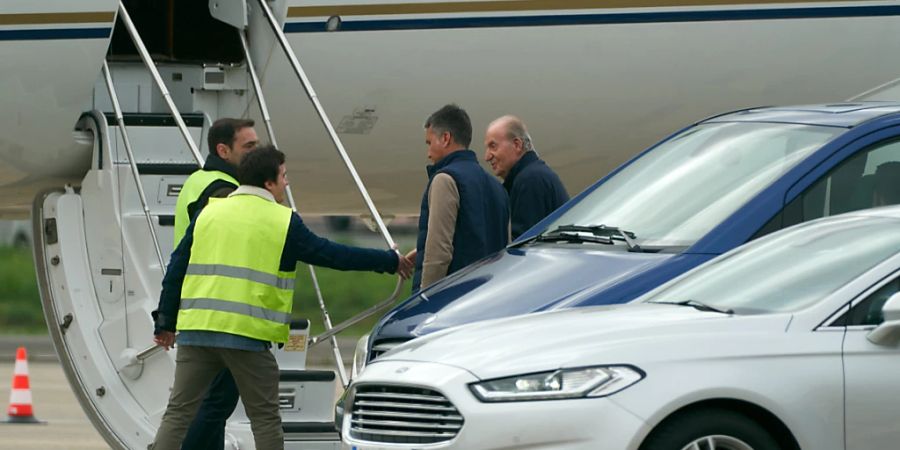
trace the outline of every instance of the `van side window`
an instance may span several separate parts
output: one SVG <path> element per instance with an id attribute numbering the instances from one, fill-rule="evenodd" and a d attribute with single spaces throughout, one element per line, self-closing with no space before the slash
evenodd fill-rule
<path id="1" fill-rule="evenodd" d="M 900 139 L 888 142 L 880 143 L 862 151 L 842 162 L 796 198 L 787 204 L 782 211 L 774 217 L 755 234 L 754 239 L 788 226 L 818 218 L 879 206 L 900 204 Z"/>
<path id="2" fill-rule="evenodd" d="M 882 309 L 886 301 L 894 294 L 900 290 L 900 278 L 896 278 L 882 287 L 862 301 L 856 305 L 842 318 L 842 322 L 848 326 L 861 325 L 879 325 L 883 320 Z"/>

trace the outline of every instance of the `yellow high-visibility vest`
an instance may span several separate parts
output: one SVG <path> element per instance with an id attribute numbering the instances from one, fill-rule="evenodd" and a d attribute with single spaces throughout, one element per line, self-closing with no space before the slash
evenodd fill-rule
<path id="1" fill-rule="evenodd" d="M 296 271 L 283 272 L 279 270 L 292 212 L 289 208 L 254 195 L 234 195 L 224 199 L 212 199 L 196 219 L 189 263 L 182 287 L 181 300 L 177 323 L 177 330 L 199 330 L 223 332 L 271 342 L 286 342 L 288 338 Z"/>
<path id="2" fill-rule="evenodd" d="M 240 184 L 236 179 L 224 172 L 218 171 L 197 170 L 187 179 L 181 189 L 176 202 L 173 249 L 177 247 L 180 242 L 183 238 L 190 223 L 191 218 L 188 214 L 188 206 L 197 201 L 205 189 L 212 183 L 218 180 L 226 181 L 234 184 L 236 188 Z"/>

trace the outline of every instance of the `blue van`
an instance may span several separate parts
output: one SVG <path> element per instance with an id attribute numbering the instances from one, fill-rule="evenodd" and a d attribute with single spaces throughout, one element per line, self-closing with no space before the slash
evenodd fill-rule
<path id="1" fill-rule="evenodd" d="M 451 275 L 408 298 L 383 317 L 366 340 L 361 340 L 355 361 L 367 361 L 409 339 L 465 323 L 548 310 L 626 302 L 688 270 L 750 240 L 791 225 L 816 218 L 886 204 L 900 204 L 900 103 L 864 103 L 756 108 L 719 115 L 687 127 L 641 153 L 578 195 L 531 229 L 504 250 Z"/>

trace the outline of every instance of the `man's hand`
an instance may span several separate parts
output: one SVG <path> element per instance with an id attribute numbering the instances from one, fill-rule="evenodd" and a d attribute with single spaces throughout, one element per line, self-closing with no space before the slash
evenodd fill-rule
<path id="1" fill-rule="evenodd" d="M 174 346 L 175 340 L 175 333 L 173 332 L 163 330 L 158 334 L 154 337 L 154 343 L 165 348 L 167 351 Z"/>
<path id="2" fill-rule="evenodd" d="M 413 266 L 415 264 L 417 256 L 417 250 L 418 249 L 414 248 L 406 254 L 406 258 L 413 263 Z"/>
<path id="3" fill-rule="evenodd" d="M 397 252 L 398 260 L 398 264 L 396 272 L 404 279 L 409 279 L 411 276 L 414 269 L 414 262 L 410 261 L 407 257 Z"/>

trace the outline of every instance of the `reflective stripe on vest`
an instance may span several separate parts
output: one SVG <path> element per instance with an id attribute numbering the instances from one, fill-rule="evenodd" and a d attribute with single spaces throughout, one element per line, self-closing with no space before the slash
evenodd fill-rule
<path id="1" fill-rule="evenodd" d="M 190 218 L 188 214 L 188 206 L 192 204 L 198 200 L 203 192 L 209 185 L 218 180 L 226 181 L 233 184 L 237 187 L 239 185 L 238 181 L 231 176 L 224 172 L 217 171 L 197 170 L 184 183 L 176 201 L 173 248 L 177 247 L 184 236 L 190 223 Z"/>
<path id="2" fill-rule="evenodd" d="M 224 332 L 266 341 L 287 342 L 296 272 L 284 272 L 279 269 L 292 213 L 290 209 L 254 195 L 237 195 L 224 199 L 212 199 L 196 220 L 189 264 L 182 287 L 182 297 L 177 324 L 178 330 L 198 330 Z"/>
<path id="3" fill-rule="evenodd" d="M 279 289 L 294 289 L 295 280 L 292 278 L 282 278 L 278 276 L 245 268 L 224 265 L 204 264 L 192 264 L 187 267 L 186 275 L 217 275 L 232 278 L 236 278 L 249 280 L 275 287 Z"/>

